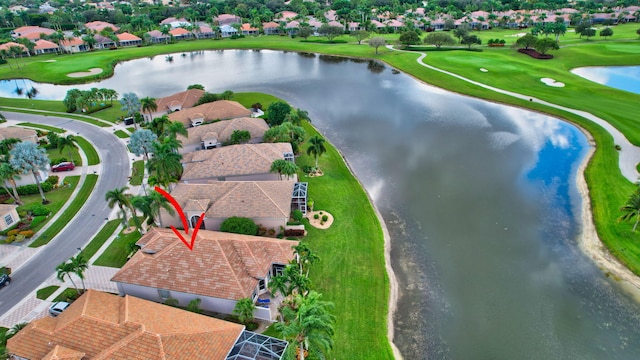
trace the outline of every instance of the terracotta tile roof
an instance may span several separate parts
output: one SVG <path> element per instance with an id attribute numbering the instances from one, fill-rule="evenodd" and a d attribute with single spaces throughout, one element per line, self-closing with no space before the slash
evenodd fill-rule
<path id="1" fill-rule="evenodd" d="M 288 218 L 290 214 L 292 194 L 295 181 L 241 181 L 237 182 L 231 181 L 223 181 L 206 184 L 188 184 L 180 183 L 176 185 L 171 194 L 182 207 L 184 211 L 205 212 L 205 217 L 212 218 L 226 218 L 234 216 L 245 217 L 253 219 L 266 218 Z"/>
<path id="2" fill-rule="evenodd" d="M 247 23 L 243 23 L 241 27 L 241 31 L 258 31 L 258 28 L 255 28 L 250 25 L 252 24 Z"/>
<path id="3" fill-rule="evenodd" d="M 95 31 L 100 32 L 106 28 L 108 27 L 112 28 L 114 32 L 117 32 L 120 28 L 110 23 L 102 21 L 93 21 L 85 24 L 85 27 Z"/>
<path id="4" fill-rule="evenodd" d="M 29 51 L 28 50 L 24 45 L 14 42 L 6 42 L 8 43 L 0 44 L 0 50 L 9 50 L 9 48 L 13 46 L 17 46 L 23 49 L 23 52 Z"/>
<path id="5" fill-rule="evenodd" d="M 224 359 L 243 330 L 244 326 L 204 316 L 129 296 L 121 297 L 93 290 L 89 290 L 56 318 L 48 317 L 34 321 L 7 342 L 7 348 L 10 353 L 29 359 L 154 359 Z"/>
<path id="6" fill-rule="evenodd" d="M 279 28 L 279 24 L 275 22 L 271 21 L 273 22 L 265 22 L 261 25 L 263 25 L 263 29 L 276 28 L 276 29 Z"/>
<path id="7" fill-rule="evenodd" d="M 180 121 L 188 127 L 191 127 L 191 119 L 199 118 L 198 116 L 204 116 L 204 121 L 213 120 L 222 120 L 240 117 L 249 117 L 251 114 L 251 110 L 247 109 L 239 103 L 235 101 L 225 100 L 221 100 L 203 104 L 192 108 L 186 109 L 169 114 L 169 118 L 173 121 Z"/>
<path id="8" fill-rule="evenodd" d="M 200 230 L 194 244 L 193 250 L 189 250 L 171 230 L 154 228 L 142 237 L 138 244 L 146 244 L 113 276 L 112 281 L 210 297 L 237 300 L 251 296 L 258 283 L 258 278 L 264 278 L 268 273 L 273 263 L 286 264 L 294 258 L 292 246 L 298 245 L 296 241 L 282 240 L 228 233 Z M 149 249 L 153 249 L 153 254 L 147 253 Z"/>
<path id="9" fill-rule="evenodd" d="M 264 119 L 243 117 L 229 120 L 218 121 L 218 122 L 198 126 L 187 129 L 188 133 L 188 138 L 178 134 L 178 139 L 182 142 L 183 146 L 197 144 L 204 140 L 206 137 L 208 140 L 208 133 L 216 133 L 218 142 L 224 142 L 230 140 L 231 136 L 235 130 L 245 130 L 249 131 L 251 138 L 257 138 L 262 139 L 266 130 L 268 130 L 269 126 Z"/>
<path id="10" fill-rule="evenodd" d="M 122 41 L 141 41 L 141 37 L 140 39 L 138 36 L 128 33 L 125 32 L 125 33 L 118 34 L 116 35 L 119 40 Z"/>
<path id="11" fill-rule="evenodd" d="M 0 128 L 0 141 L 11 138 L 23 139 L 33 137 L 37 137 L 37 133 L 36 130 L 29 129 L 18 127 L 11 126 L 5 127 Z"/>
<path id="12" fill-rule="evenodd" d="M 277 159 L 284 159 L 284 153 L 292 152 L 291 143 L 264 143 L 262 144 L 244 144 L 227 146 L 208 150 L 203 150 L 185 154 L 183 157 L 184 169 L 182 177 L 183 181 L 189 180 L 218 178 L 216 177 L 262 174 L 269 173 L 273 161 Z"/>
<path id="13" fill-rule="evenodd" d="M 74 37 L 70 39 L 66 39 L 62 41 L 61 40 L 61 45 L 64 46 L 74 46 L 83 45 L 84 43 L 85 42 L 81 39 L 77 37 Z"/>
<path id="14" fill-rule="evenodd" d="M 36 26 L 22 26 L 12 31 L 15 35 L 19 37 L 25 37 L 31 39 L 36 39 L 40 38 L 40 34 L 44 34 L 49 35 L 55 32 L 53 29 Z"/>
<path id="15" fill-rule="evenodd" d="M 196 89 L 191 89 L 177 93 L 164 97 L 156 99 L 156 104 L 159 112 L 165 112 L 172 109 L 179 104 L 183 110 L 187 108 L 191 108 L 195 105 L 205 92 L 204 90 Z"/>
<path id="16" fill-rule="evenodd" d="M 166 38 L 170 36 L 162 34 L 159 30 L 154 30 L 147 32 L 151 37 L 156 38 Z"/>
<path id="17" fill-rule="evenodd" d="M 175 36 L 178 35 L 183 35 L 190 34 L 190 31 L 187 30 L 183 28 L 177 28 L 170 30 L 169 33 Z"/>
<path id="18" fill-rule="evenodd" d="M 50 41 L 44 40 L 40 39 L 42 40 L 37 40 L 35 43 L 35 48 L 33 48 L 37 50 L 46 49 L 57 49 L 58 47 L 58 45 Z"/>

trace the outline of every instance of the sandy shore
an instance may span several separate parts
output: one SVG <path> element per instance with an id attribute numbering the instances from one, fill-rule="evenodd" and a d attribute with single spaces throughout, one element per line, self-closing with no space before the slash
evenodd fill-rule
<path id="1" fill-rule="evenodd" d="M 580 166 L 576 178 L 577 186 L 582 198 L 582 232 L 578 237 L 580 248 L 591 258 L 607 277 L 611 277 L 627 292 L 638 302 L 640 302 L 640 278 L 633 273 L 618 261 L 608 250 L 598 237 L 593 220 L 589 190 L 584 175 L 584 171 L 596 148 L 592 147 Z M 583 130 L 592 145 L 594 142 L 590 134 Z"/>
<path id="2" fill-rule="evenodd" d="M 76 72 L 67 74 L 68 77 L 76 78 L 80 77 L 84 77 L 88 76 L 95 75 L 102 73 L 104 71 L 100 68 L 92 68 L 87 71 L 83 72 Z"/>

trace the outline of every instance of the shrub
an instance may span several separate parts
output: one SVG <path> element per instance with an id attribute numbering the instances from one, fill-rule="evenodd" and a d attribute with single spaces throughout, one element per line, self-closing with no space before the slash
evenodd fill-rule
<path id="1" fill-rule="evenodd" d="M 17 187 L 18 194 L 21 195 L 28 195 L 39 194 L 39 192 L 38 188 L 36 184 L 28 184 L 30 185 L 25 185 Z M 42 182 L 41 185 L 44 192 L 46 192 L 51 191 L 53 187 L 50 183 L 44 182 Z"/>
<path id="2" fill-rule="evenodd" d="M 289 229 L 284 231 L 284 236 L 296 236 L 294 237 L 304 236 L 304 230 L 300 229 Z"/>
<path id="3" fill-rule="evenodd" d="M 316 219 L 319 219 L 319 215 L 318 214 L 314 214 L 313 218 L 314 216 L 314 219 L 318 220 Z"/>
<path id="4" fill-rule="evenodd" d="M 230 217 L 223 221 L 220 227 L 220 231 L 225 232 L 241 234 L 250 235 L 256 235 L 258 232 L 258 227 L 252 219 L 241 217 Z"/>
<path id="5" fill-rule="evenodd" d="M 200 314 L 202 311 L 199 306 L 201 302 L 201 298 L 197 298 L 192 300 L 187 304 L 186 310 L 192 312 Z"/>
<path id="6" fill-rule="evenodd" d="M 21 235 L 28 239 L 32 237 L 33 237 L 34 233 L 32 230 L 24 230 L 19 232 L 19 235 Z"/>
<path id="7" fill-rule="evenodd" d="M 273 228 L 272 228 L 268 230 L 267 233 L 270 236 L 274 236 L 276 234 L 276 230 Z"/>
<path id="8" fill-rule="evenodd" d="M 24 241 L 25 237 L 25 236 L 21 234 L 17 234 L 16 236 L 15 234 L 14 242 L 20 242 Z"/>
<path id="9" fill-rule="evenodd" d="M 55 187 L 58 184 L 59 180 L 59 176 L 55 175 L 51 175 L 47 178 L 46 182 L 49 183 Z"/>
<path id="10" fill-rule="evenodd" d="M 164 303 L 166 305 L 174 307 L 178 307 L 179 303 L 179 301 L 177 299 L 169 297 L 169 298 L 166 299 Z"/>
<path id="11" fill-rule="evenodd" d="M 7 234 L 9 236 L 16 235 L 21 231 L 18 229 L 12 229 L 14 230 L 10 230 Z"/>
<path id="12" fill-rule="evenodd" d="M 620 151 L 621 150 L 621 146 L 616 144 L 615 147 L 616 150 Z"/>
<path id="13" fill-rule="evenodd" d="M 303 213 L 299 209 L 295 209 L 293 212 L 292 217 L 295 221 L 299 222 L 301 221 L 303 217 Z"/>
<path id="14" fill-rule="evenodd" d="M 302 167 L 302 171 L 307 174 L 312 173 L 314 171 L 314 167 L 307 165 L 306 165 Z"/>
<path id="15" fill-rule="evenodd" d="M 43 205 L 39 203 L 34 203 L 30 208 L 32 215 L 37 216 L 45 216 L 49 214 L 50 210 L 48 209 Z"/>
<path id="16" fill-rule="evenodd" d="M 234 130 L 231 136 L 230 141 L 231 144 L 239 144 L 248 142 L 251 138 L 250 132 L 246 130 Z"/>
<path id="17" fill-rule="evenodd" d="M 54 165 L 61 164 L 59 163 L 70 161 L 65 157 L 59 157 L 61 158 L 57 158 L 50 160 L 50 164 L 53 166 Z"/>
<path id="18" fill-rule="evenodd" d="M 5 274 L 10 275 L 12 271 L 11 268 L 9 268 L 2 266 L 4 267 L 0 267 L 0 274 Z"/>
<path id="19" fill-rule="evenodd" d="M 5 243 L 9 244 L 15 241 L 15 239 L 17 235 L 18 234 L 13 234 L 15 235 L 10 235 L 5 239 Z"/>
<path id="20" fill-rule="evenodd" d="M 328 215 L 323 215 L 322 217 L 322 221 L 325 222 L 328 220 Z"/>
<path id="21" fill-rule="evenodd" d="M 45 216 L 35 216 L 32 220 L 30 226 L 31 229 L 35 228 L 38 225 L 48 218 Z"/>

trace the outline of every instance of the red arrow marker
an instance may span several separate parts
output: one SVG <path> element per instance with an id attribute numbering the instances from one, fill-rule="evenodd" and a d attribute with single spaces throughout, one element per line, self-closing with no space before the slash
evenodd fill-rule
<path id="1" fill-rule="evenodd" d="M 168 193 L 159 187 L 157 186 L 153 189 L 165 197 L 169 201 L 179 214 L 185 230 L 185 235 L 189 235 L 189 229 L 187 220 L 185 215 L 181 207 L 175 199 Z M 190 242 L 188 242 L 178 230 L 173 226 L 169 226 L 173 231 L 180 239 L 189 249 L 189 250 L 193 250 L 195 239 L 204 219 L 205 213 L 202 213 L 197 223 L 191 236 Z"/>

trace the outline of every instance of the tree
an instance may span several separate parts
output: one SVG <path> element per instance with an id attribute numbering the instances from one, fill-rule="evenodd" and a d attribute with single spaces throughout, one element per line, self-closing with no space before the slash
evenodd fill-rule
<path id="1" fill-rule="evenodd" d="M 75 270 L 74 266 L 70 263 L 65 261 L 57 266 L 56 269 L 57 279 L 60 281 L 64 282 L 65 280 L 64 281 L 65 276 L 68 277 L 75 289 L 78 295 L 80 295 L 80 292 L 77 286 L 73 280 L 71 276 L 72 273 L 75 273 Z"/>
<path id="2" fill-rule="evenodd" d="M 21 142 L 16 144 L 10 152 L 10 163 L 13 168 L 18 169 L 25 173 L 32 172 L 42 199 L 42 203 L 46 205 L 49 201 L 46 198 L 42 189 L 40 176 L 38 171 L 46 171 L 49 165 L 49 160 L 44 149 L 38 148 L 36 144 L 31 142 Z"/>
<path id="3" fill-rule="evenodd" d="M 165 134 L 166 127 L 172 122 L 166 114 L 160 117 L 154 118 L 148 126 L 148 130 L 149 128 L 156 136 L 160 138 L 164 136 Z"/>
<path id="4" fill-rule="evenodd" d="M 605 38 L 606 41 L 606 38 L 613 35 L 613 29 L 612 29 L 608 27 L 603 29 L 600 32 L 600 36 Z"/>
<path id="5" fill-rule="evenodd" d="M 168 137 L 176 139 L 178 134 L 185 136 L 183 137 L 188 137 L 188 131 L 187 129 L 182 122 L 176 120 L 171 122 L 166 126 L 165 131 L 165 135 L 170 136 Z"/>
<path id="6" fill-rule="evenodd" d="M 161 208 L 171 215 L 175 215 L 175 211 L 172 205 L 163 195 L 156 191 L 152 191 L 150 194 L 142 196 L 135 196 L 131 198 L 131 203 L 136 209 L 140 210 L 148 225 L 156 223 L 156 225 L 160 217 Z"/>
<path id="7" fill-rule="evenodd" d="M 237 316 L 239 321 L 246 326 L 254 320 L 254 314 L 255 306 L 251 298 L 244 298 L 237 301 L 235 306 L 233 310 L 233 314 Z"/>
<path id="8" fill-rule="evenodd" d="M 280 180 L 282 180 L 282 174 L 286 175 L 288 179 L 297 172 L 297 166 L 293 162 L 282 159 L 277 159 L 272 162 L 270 169 L 270 172 L 275 173 L 276 171 L 279 175 Z"/>
<path id="9" fill-rule="evenodd" d="M 155 142 L 153 146 L 153 157 L 147 162 L 147 168 L 151 174 L 155 177 L 156 182 L 166 189 L 170 186 L 170 184 L 178 181 L 182 174 L 183 168 L 181 162 L 183 156 L 174 151 L 174 145 L 166 140 L 172 140 L 166 137 L 162 143 Z"/>
<path id="10" fill-rule="evenodd" d="M 285 102 L 279 101 L 271 103 L 267 109 L 266 113 L 267 121 L 270 126 L 274 126 L 282 124 L 288 114 L 292 110 L 289 104 Z"/>
<path id="11" fill-rule="evenodd" d="M 543 55 L 547 54 L 547 52 L 551 50 L 555 50 L 559 49 L 559 47 L 556 41 L 552 39 L 548 38 L 541 38 L 536 42 L 535 47 L 536 51 Z"/>
<path id="12" fill-rule="evenodd" d="M 82 282 L 83 292 L 87 291 L 84 281 L 84 273 L 88 268 L 89 265 L 87 260 L 83 256 L 80 252 L 79 254 L 73 257 L 69 261 L 73 269 L 73 273 L 80 278 Z"/>
<path id="13" fill-rule="evenodd" d="M 327 151 L 324 145 L 325 140 L 317 134 L 309 139 L 309 146 L 307 149 L 307 155 L 313 155 L 315 159 L 315 168 L 318 169 L 318 158 Z"/>
<path id="14" fill-rule="evenodd" d="M 624 213 L 618 218 L 617 222 L 635 220 L 634 227 L 633 225 L 632 231 L 635 232 L 638 225 L 640 221 L 640 190 L 636 190 L 629 198 L 623 207 L 619 209 Z"/>
<path id="15" fill-rule="evenodd" d="M 68 149 L 67 155 L 70 162 L 73 157 L 73 149 L 77 149 L 78 148 L 77 143 L 77 139 L 71 134 L 70 134 L 65 137 L 60 137 L 57 142 L 58 149 L 61 154 L 64 150 L 64 149 Z"/>
<path id="16" fill-rule="evenodd" d="M 233 144 L 239 144 L 248 142 L 250 140 L 251 136 L 250 132 L 246 130 L 234 130 L 230 138 L 230 143 Z"/>
<path id="17" fill-rule="evenodd" d="M 301 26 L 298 30 L 296 34 L 306 40 L 309 36 L 313 35 L 314 32 L 312 28 L 308 26 Z"/>
<path id="18" fill-rule="evenodd" d="M 88 33 L 90 34 L 87 34 L 82 37 L 82 41 L 88 46 L 90 50 L 93 50 L 95 45 L 97 41 L 92 33 Z"/>
<path id="19" fill-rule="evenodd" d="M 589 27 L 587 27 L 580 33 L 581 37 L 584 36 L 588 39 L 591 37 L 596 35 L 596 29 Z"/>
<path id="20" fill-rule="evenodd" d="M 20 180 L 19 174 L 22 172 L 12 167 L 10 163 L 6 162 L 2 162 L 0 165 L 0 181 L 2 181 L 3 187 L 8 195 L 9 194 L 12 197 L 16 204 L 22 205 L 22 202 L 18 193 L 15 180 Z M 7 183 L 11 187 L 12 191 L 10 192 L 7 187 Z"/>
<path id="21" fill-rule="evenodd" d="M 640 29 L 639 27 L 636 31 L 636 32 L 640 37 Z"/>
<path id="22" fill-rule="evenodd" d="M 565 19 L 562 17 L 557 17 L 556 20 L 553 25 L 552 30 L 555 36 L 555 41 L 559 43 L 559 36 L 563 35 L 566 33 L 567 27 L 564 22 Z"/>
<path id="23" fill-rule="evenodd" d="M 460 42 L 462 41 L 462 38 L 468 35 L 471 29 L 471 28 L 468 23 L 461 23 L 457 28 L 453 29 L 453 33 L 455 37 L 457 37 Z"/>
<path id="24" fill-rule="evenodd" d="M 472 46 L 476 44 L 480 45 L 481 43 L 481 39 L 476 35 L 467 35 L 463 37 L 461 43 L 465 45 L 468 45 L 468 47 L 470 50 Z"/>
<path id="25" fill-rule="evenodd" d="M 314 254 L 305 243 L 300 243 L 298 245 L 291 247 L 294 249 L 294 253 L 297 255 L 297 259 L 299 266 L 301 276 L 303 274 L 308 277 L 310 268 L 311 265 L 320 259 L 315 253 Z"/>
<path id="26" fill-rule="evenodd" d="M 21 142 L 21 140 L 17 138 L 7 138 L 1 141 L 0 142 L 0 154 L 7 155 L 8 155 L 10 151 L 13 147 L 16 144 Z"/>
<path id="27" fill-rule="evenodd" d="M 320 26 L 317 31 L 319 35 L 325 36 L 330 42 L 336 37 L 345 33 L 342 27 L 329 25 L 330 24 L 325 23 Z"/>
<path id="28" fill-rule="evenodd" d="M 141 105 L 140 101 L 138 97 L 135 93 L 130 92 L 123 95 L 120 101 L 121 105 L 121 109 L 126 113 L 128 117 L 133 117 L 141 109 Z M 134 125 L 137 130 L 137 126 L 134 120 Z"/>
<path id="29" fill-rule="evenodd" d="M 351 37 L 352 35 L 358 41 L 358 45 L 360 45 L 362 41 L 370 37 L 370 33 L 368 31 L 364 30 L 356 30 L 351 33 Z"/>
<path id="30" fill-rule="evenodd" d="M 369 45 L 370 46 L 375 48 L 376 56 L 378 53 L 378 49 L 380 46 L 384 46 L 386 44 L 386 40 L 384 38 L 380 37 L 374 37 L 368 41 Z"/>
<path id="31" fill-rule="evenodd" d="M 140 129 L 133 132 L 130 138 L 129 145 L 129 149 L 137 156 L 144 155 L 144 159 L 148 161 L 148 154 L 153 151 L 153 143 L 157 141 L 158 136 L 150 130 L 146 129 Z"/>
<path id="32" fill-rule="evenodd" d="M 437 48 L 439 48 L 443 45 L 452 45 L 456 43 L 453 37 L 447 33 L 441 32 L 432 32 L 427 35 L 424 40 L 424 43 L 433 45 Z"/>
<path id="33" fill-rule="evenodd" d="M 63 103 L 66 107 L 66 111 L 70 113 L 75 112 L 77 109 L 77 100 L 81 95 L 82 92 L 78 89 L 73 88 L 67 91 L 65 98 L 63 99 Z"/>
<path id="34" fill-rule="evenodd" d="M 108 207 L 113 208 L 116 204 L 120 209 L 122 218 L 122 222 L 125 226 L 128 224 L 127 217 L 127 210 L 131 210 L 132 216 L 137 228 L 141 229 L 137 215 L 131 203 L 130 196 L 125 192 L 130 188 L 126 187 L 118 188 L 108 191 L 105 195 L 105 199 L 108 203 Z"/>
<path id="35" fill-rule="evenodd" d="M 334 306 L 333 303 L 320 300 L 322 295 L 312 290 L 306 297 L 298 295 L 295 300 L 298 305 L 297 311 L 293 310 L 286 310 L 285 323 L 279 322 L 274 325 L 275 330 L 281 333 L 284 338 L 290 342 L 291 346 L 289 351 L 298 351 L 298 360 L 304 360 L 307 354 L 314 358 L 324 359 L 329 351 L 333 348 L 333 340 L 335 316 L 330 313 Z"/>
<path id="36" fill-rule="evenodd" d="M 528 49 L 534 47 L 538 40 L 537 37 L 532 34 L 526 34 L 516 40 L 516 46 L 520 47 L 521 48 Z"/>
<path id="37" fill-rule="evenodd" d="M 422 42 L 419 35 L 416 31 L 405 31 L 400 35 L 399 40 L 400 43 L 406 46 L 411 45 L 417 45 L 422 43 Z"/>
<path id="38" fill-rule="evenodd" d="M 200 84 L 192 84 L 187 87 L 187 90 L 194 89 L 204 90 L 204 86 Z"/>
<path id="39" fill-rule="evenodd" d="M 155 98 L 145 97 L 140 100 L 142 110 L 148 112 L 150 121 L 153 117 L 152 113 L 156 111 L 157 111 L 157 105 L 155 100 L 157 100 Z"/>
<path id="40" fill-rule="evenodd" d="M 225 219 L 220 226 L 220 232 L 226 232 L 239 234 L 252 235 L 256 235 L 258 231 L 258 227 L 253 220 L 248 218 L 242 217 L 234 217 L 236 216 Z"/>

